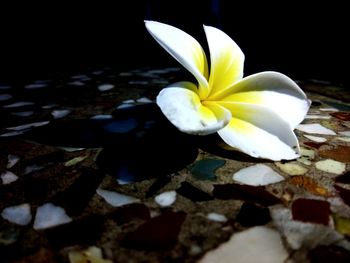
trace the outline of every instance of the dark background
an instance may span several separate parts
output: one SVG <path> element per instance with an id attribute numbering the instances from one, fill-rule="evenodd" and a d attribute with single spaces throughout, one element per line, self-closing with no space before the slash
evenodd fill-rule
<path id="1" fill-rule="evenodd" d="M 219 27 L 228 34 L 239 44 L 246 56 L 245 75 L 265 70 L 274 70 L 282 72 L 296 79 L 318 79 L 340 84 L 348 83 L 345 71 L 348 61 L 348 9 L 336 1 L 313 4 L 307 2 L 300 4 L 290 1 L 280 1 L 278 4 L 266 1 L 205 0 L 200 1 L 180 0 L 173 1 L 137 0 L 125 1 L 93 1 L 89 3 L 71 4 L 31 4 L 15 3 L 10 6 L 1 4 L 0 11 L 0 83 L 50 77 L 63 73 L 72 74 L 81 73 L 87 70 L 111 65 L 116 71 L 147 66 L 161 67 L 178 65 L 152 38 L 145 29 L 143 20 L 148 19 L 172 24 L 193 35 L 203 46 L 206 45 L 202 24 Z"/>

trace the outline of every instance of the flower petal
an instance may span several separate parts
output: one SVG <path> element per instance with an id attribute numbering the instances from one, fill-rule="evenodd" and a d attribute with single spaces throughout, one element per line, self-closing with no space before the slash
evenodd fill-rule
<path id="1" fill-rule="evenodd" d="M 249 76 L 238 82 L 230 88 L 233 94 L 227 96 L 221 99 L 224 101 L 237 102 L 242 102 L 260 105 L 268 108 L 276 113 L 289 124 L 293 130 L 305 117 L 309 108 L 310 104 L 305 94 L 293 80 L 282 74 L 277 72 L 262 72 Z"/>
<path id="2" fill-rule="evenodd" d="M 203 49 L 199 43 L 191 36 L 183 31 L 175 27 L 162 23 L 154 21 L 145 21 L 145 26 L 149 32 L 159 44 L 190 72 L 192 73 L 197 80 L 199 84 L 199 94 L 201 98 L 206 96 L 209 91 L 208 80 L 208 65 L 206 57 Z"/>
<path id="3" fill-rule="evenodd" d="M 230 103 L 229 108 L 234 115 L 229 124 L 218 132 L 218 133 L 226 143 L 254 157 L 265 158 L 277 161 L 283 159 L 294 159 L 298 157 L 299 149 L 297 138 L 288 124 L 275 113 L 269 109 L 261 106 L 243 103 Z"/>
<path id="4" fill-rule="evenodd" d="M 187 133 L 201 135 L 205 135 L 213 133 L 224 127 L 228 123 L 231 118 L 231 113 L 220 105 L 215 106 L 215 105 L 206 106 L 202 105 L 199 96 L 192 90 L 196 87 L 193 83 L 187 82 L 178 82 L 162 90 L 157 97 L 157 103 L 168 120 L 180 130 Z"/>
<path id="5" fill-rule="evenodd" d="M 211 96 L 215 96 L 216 93 L 231 86 L 238 80 L 242 79 L 243 75 L 244 59 L 244 54 L 236 43 L 226 34 L 220 30 L 216 28 L 208 26 L 204 26 L 205 31 L 209 47 L 210 53 L 211 65 L 209 82 L 209 86 L 211 89 L 209 97 Z"/>

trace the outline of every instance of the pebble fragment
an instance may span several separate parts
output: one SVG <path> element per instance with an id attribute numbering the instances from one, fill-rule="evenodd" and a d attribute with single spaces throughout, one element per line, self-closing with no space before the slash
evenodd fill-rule
<path id="1" fill-rule="evenodd" d="M 108 203 L 112 206 L 115 207 L 123 206 L 124 205 L 134 203 L 140 201 L 134 197 L 122 194 L 112 191 L 105 190 L 100 188 L 99 187 L 96 191 L 98 195 L 99 195 Z"/>
<path id="2" fill-rule="evenodd" d="M 319 161 L 315 163 L 316 168 L 319 170 L 339 175 L 344 173 L 346 169 L 346 165 L 343 163 L 331 159 L 327 159 L 325 160 Z"/>
<path id="3" fill-rule="evenodd" d="M 276 230 L 263 226 L 257 226 L 235 234 L 230 239 L 230 240 L 222 244 L 217 248 L 206 253 L 199 263 L 213 263 L 211 262 L 229 263 L 233 262 L 237 263 L 256 262 L 257 260 L 262 263 L 277 263 L 284 262 L 288 257 L 288 253 L 284 247 L 280 235 Z"/>
<path id="4" fill-rule="evenodd" d="M 335 135 L 337 134 L 333 131 L 319 124 L 314 123 L 312 124 L 300 124 L 295 128 L 298 130 L 304 132 L 313 134 L 328 135 Z"/>
<path id="5" fill-rule="evenodd" d="M 254 186 L 265 185 L 276 183 L 280 182 L 284 180 L 284 177 L 283 177 L 268 166 L 263 164 L 258 164 L 251 166 L 240 170 L 233 175 L 233 180 L 234 180 L 241 183 Z"/>
<path id="6" fill-rule="evenodd" d="M 46 203 L 43 205 L 38 207 L 37 210 L 35 217 L 34 224 L 33 228 L 36 230 L 40 230 L 53 227 L 59 225 L 68 223 L 72 221 L 72 219 L 68 216 L 63 208 L 59 206 L 57 206 L 51 203 Z"/>
<path id="7" fill-rule="evenodd" d="M 18 205 L 9 207 L 3 209 L 1 216 L 5 219 L 15 224 L 20 225 L 22 226 L 27 225 L 31 222 L 32 218 L 30 205 L 26 203 Z"/>
<path id="8" fill-rule="evenodd" d="M 160 194 L 155 197 L 155 202 L 161 206 L 164 207 L 171 206 L 176 200 L 176 191 L 168 191 Z"/>

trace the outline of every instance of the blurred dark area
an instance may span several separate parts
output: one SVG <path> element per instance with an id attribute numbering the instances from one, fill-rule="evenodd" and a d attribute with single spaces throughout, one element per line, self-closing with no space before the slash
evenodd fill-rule
<path id="1" fill-rule="evenodd" d="M 238 43 L 246 55 L 245 75 L 265 70 L 274 70 L 282 72 L 296 79 L 318 79 L 346 86 L 348 81 L 345 71 L 348 60 L 348 9 L 337 1 L 313 4 L 309 3 L 299 4 L 293 1 L 282 1 L 275 3 L 264 1 L 253 1 L 207 0 L 198 1 L 182 0 L 171 1 L 163 0 L 129 0 L 127 1 L 94 1 L 77 4 L 48 4 L 18 3 L 10 5 L 0 4 L 0 83 L 15 82 L 54 77 L 60 74 L 74 74 L 107 66 L 120 70 L 131 69 L 148 66 L 157 67 L 178 65 L 152 38 L 145 29 L 143 20 L 156 20 L 174 25 L 193 35 L 204 47 L 206 43 L 202 24 L 215 26 L 222 29 Z"/>

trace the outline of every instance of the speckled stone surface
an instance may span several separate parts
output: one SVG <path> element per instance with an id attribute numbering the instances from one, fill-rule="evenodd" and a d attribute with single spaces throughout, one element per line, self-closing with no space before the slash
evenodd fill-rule
<path id="1" fill-rule="evenodd" d="M 219 262 L 223 262 L 216 250 L 231 245 L 238 262 L 244 260 L 251 250 L 250 238 L 242 238 L 247 233 L 255 233 L 255 229 L 263 229 L 256 238 L 264 241 L 264 233 L 274 234 L 272 239 L 279 246 L 265 246 L 254 248 L 255 253 L 272 253 L 261 256 L 270 260 L 276 254 L 276 260 L 287 258 L 291 262 L 324 262 L 325 258 L 337 262 L 350 262 L 350 141 L 350 96 L 348 87 L 335 87 L 327 83 L 304 81 L 299 83 L 313 103 L 303 124 L 318 124 L 332 132 L 326 134 L 295 130 L 303 152 L 298 160 L 277 162 L 255 159 L 238 152 L 217 147 L 217 139 L 211 136 L 203 138 L 194 146 L 175 132 L 163 134 L 167 139 L 160 140 L 160 133 L 153 130 L 154 123 L 145 115 L 119 119 L 118 125 L 103 122 L 110 120 L 116 109 L 152 102 L 161 88 L 181 78 L 183 71 L 177 68 L 159 69 L 139 69 L 126 72 L 115 72 L 111 67 L 51 80 L 19 84 L 0 91 L 0 175 L 0 261 L 5 263 L 26 262 L 77 262 L 83 258 L 92 262 L 197 262 L 212 258 Z M 235 181 L 233 175 L 243 169 L 259 164 L 269 167 L 282 178 L 260 187 L 260 182 L 248 185 Z M 66 220 L 50 219 L 54 224 L 42 222 L 45 228 L 35 228 L 35 214 L 47 203 L 60 208 Z M 11 217 L 13 208 L 26 203 L 26 224 Z M 228 240 L 243 240 L 238 245 Z M 138 124 L 141 120 L 144 128 L 140 130 Z M 37 129 L 43 131 L 26 136 Z M 101 122 L 90 122 L 95 117 Z M 131 130 L 134 137 L 128 138 Z"/>

